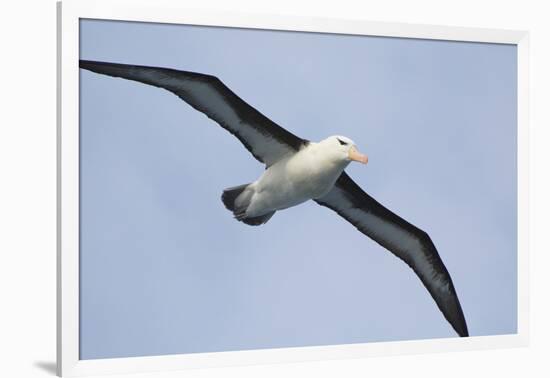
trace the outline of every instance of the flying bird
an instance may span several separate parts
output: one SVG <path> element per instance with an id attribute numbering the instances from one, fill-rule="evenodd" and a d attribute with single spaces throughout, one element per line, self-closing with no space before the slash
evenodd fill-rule
<path id="1" fill-rule="evenodd" d="M 367 164 L 367 156 L 359 152 L 354 142 L 345 136 L 331 136 L 319 142 L 312 142 L 297 136 L 273 122 L 238 96 L 214 76 L 198 73 L 164 68 L 80 60 L 80 68 L 106 75 L 136 81 L 168 90 L 197 110 L 203 113 L 235 136 L 266 169 L 256 181 L 225 189 L 221 197 L 226 208 L 232 212 L 236 220 L 248 225 L 257 226 L 264 224 L 278 211 L 312 200 L 332 210 L 349 222 L 361 232 L 404 261 L 418 276 L 433 298 L 441 312 L 459 336 L 468 336 L 467 325 L 451 277 L 428 234 L 387 209 L 364 191 L 343 170 L 353 161 Z"/>

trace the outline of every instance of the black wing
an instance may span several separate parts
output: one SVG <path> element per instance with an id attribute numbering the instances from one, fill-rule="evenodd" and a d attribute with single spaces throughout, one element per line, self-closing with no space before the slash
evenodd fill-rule
<path id="1" fill-rule="evenodd" d="M 197 73 L 164 68 L 151 67 L 80 60 L 80 68 L 102 74 L 136 81 L 165 89 L 175 94 L 194 108 L 215 121 L 240 140 L 256 159 L 269 166 L 287 154 L 294 153 L 309 142 L 300 138 L 274 123 L 235 94 L 216 77 Z"/>
<path id="2" fill-rule="evenodd" d="M 333 210 L 352 224 L 360 231 L 407 263 L 419 277 L 428 290 L 445 317 L 460 336 L 468 336 L 467 326 L 459 300 L 449 274 L 428 234 L 414 226 L 387 209 L 366 193 L 344 172 L 337 181 L 333 189 L 325 196 L 316 200 L 316 202 Z"/>

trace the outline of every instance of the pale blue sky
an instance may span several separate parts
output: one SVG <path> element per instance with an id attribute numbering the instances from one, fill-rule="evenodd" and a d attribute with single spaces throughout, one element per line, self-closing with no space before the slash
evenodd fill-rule
<path id="1" fill-rule="evenodd" d="M 277 213 L 265 226 L 251 227 L 235 221 L 219 199 L 224 188 L 255 180 L 264 169 L 233 136 L 167 91 L 137 83 L 81 71 L 81 297 L 80 352 L 83 359 L 451 337 L 456 335 L 411 269 L 332 212 L 311 202 Z M 236 93 L 273 120 L 301 137 L 316 141 L 337 133 L 352 138 L 370 158 L 368 166 L 350 165 L 347 171 L 373 197 L 412 223 L 429 233 L 453 278 L 472 336 L 516 333 L 516 221 L 516 46 L 336 35 L 85 20 L 81 22 L 81 59 L 170 67 L 216 75 Z"/>

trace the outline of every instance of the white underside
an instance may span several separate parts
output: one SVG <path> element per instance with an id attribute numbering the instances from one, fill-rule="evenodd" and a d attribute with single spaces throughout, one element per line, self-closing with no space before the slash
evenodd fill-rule
<path id="1" fill-rule="evenodd" d="M 298 152 L 282 159 L 267 169 L 260 178 L 251 184 L 237 201 L 251 196 L 250 204 L 245 212 L 248 217 L 257 217 L 275 211 L 288 208 L 299 204 L 311 199 L 320 198 L 329 192 L 342 172 L 350 162 L 346 160 L 336 159 L 326 155 L 318 143 L 312 143 Z"/>

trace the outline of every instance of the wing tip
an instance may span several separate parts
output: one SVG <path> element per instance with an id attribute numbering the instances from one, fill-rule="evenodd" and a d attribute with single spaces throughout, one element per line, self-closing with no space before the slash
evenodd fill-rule
<path id="1" fill-rule="evenodd" d="M 454 303 L 450 304 L 452 305 L 443 306 L 443 304 L 434 297 L 435 300 L 444 316 L 449 323 L 455 331 L 460 337 L 469 337 L 469 332 L 466 320 L 461 306 L 458 297 L 453 289 L 450 295 Z"/>
<path id="2" fill-rule="evenodd" d="M 453 324 L 453 327 L 457 333 L 460 337 L 469 337 L 469 333 L 468 328 L 466 322 L 464 318 L 462 318 L 461 322 L 457 325 Z"/>
<path id="3" fill-rule="evenodd" d="M 100 73 L 104 73 L 105 68 L 126 68 L 133 67 L 130 65 L 98 61 L 79 59 L 79 68 L 80 68 Z M 100 69 L 103 68 L 103 70 Z"/>
<path id="4" fill-rule="evenodd" d="M 94 66 L 99 66 L 108 64 L 105 62 L 96 61 L 80 59 L 79 62 L 79 67 L 81 68 L 88 69 Z"/>

